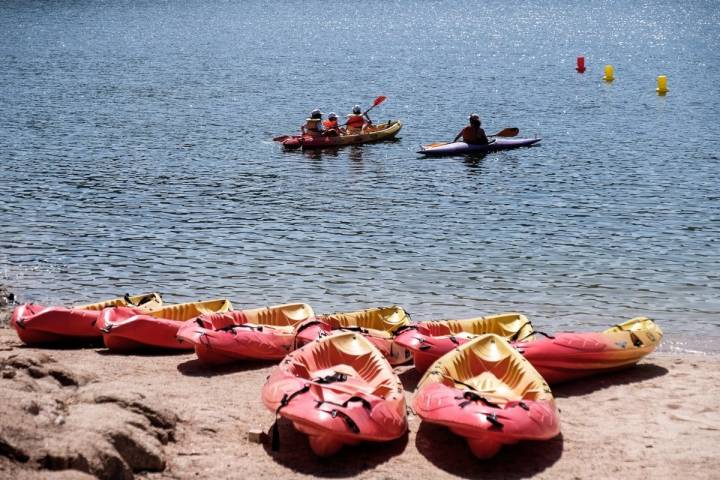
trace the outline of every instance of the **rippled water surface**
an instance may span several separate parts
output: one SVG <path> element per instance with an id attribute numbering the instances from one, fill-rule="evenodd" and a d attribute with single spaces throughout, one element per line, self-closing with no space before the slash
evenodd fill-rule
<path id="1" fill-rule="evenodd" d="M 638 315 L 652 315 L 668 333 L 720 335 L 720 12 L 715 1 L 544 2 L 370 1 L 356 3 L 227 1 L 39 2 L 7 0 L 0 5 L 0 281 L 10 284 L 22 299 L 53 303 L 92 300 L 130 291 L 160 290 L 170 302 L 225 295 L 239 305 L 254 306 L 303 299 L 319 311 L 356 309 L 386 303 L 402 304 L 418 319 L 464 317 L 509 310 L 522 310 L 545 330 L 598 327 Z M 371 115 L 377 120 L 399 118 L 405 123 L 399 141 L 319 153 L 284 153 L 270 138 L 295 131 L 312 107 L 345 114 L 354 103 L 369 105 L 378 94 L 389 99 Z M 415 152 L 420 143 L 452 139 L 471 111 L 480 113 L 489 132 L 516 125 L 525 136 L 542 135 L 541 146 L 478 157 L 422 159 Z M 671 92 L 663 98 L 655 94 L 655 76 L 667 74 Z M 601 81 L 605 63 L 615 66 L 616 81 L 609 85 Z M 574 71 L 575 56 L 585 54 L 589 69 L 583 76 Z"/>

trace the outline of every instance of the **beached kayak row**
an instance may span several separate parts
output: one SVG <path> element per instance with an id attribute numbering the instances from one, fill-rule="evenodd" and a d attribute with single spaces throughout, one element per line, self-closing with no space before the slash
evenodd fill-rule
<path id="1" fill-rule="evenodd" d="M 408 429 L 404 388 L 393 366 L 411 363 L 423 374 L 411 403 L 422 421 L 442 425 L 464 438 L 475 457 L 490 458 L 504 445 L 526 440 L 548 440 L 560 434 L 560 415 L 549 385 L 631 367 L 657 348 L 664 333 L 648 317 L 636 317 L 600 332 L 546 334 L 535 329 L 527 316 L 515 312 L 456 320 L 412 322 L 408 313 L 400 306 L 376 307 L 341 313 L 317 314 L 310 305 L 303 302 L 236 310 L 227 298 L 167 305 L 155 292 L 69 307 L 26 304 L 15 307 L 10 323 L 24 344 L 37 347 L 82 346 L 99 342 L 114 353 L 133 354 L 155 351 L 192 350 L 206 367 L 262 360 L 279 361 L 262 388 L 262 402 L 271 412 L 290 421 L 298 431 L 307 434 L 311 448 L 319 456 L 332 455 L 343 447 L 365 442 L 387 442 L 403 436 Z M 274 424 L 270 434 L 273 450 L 283 448 L 279 430 Z"/>

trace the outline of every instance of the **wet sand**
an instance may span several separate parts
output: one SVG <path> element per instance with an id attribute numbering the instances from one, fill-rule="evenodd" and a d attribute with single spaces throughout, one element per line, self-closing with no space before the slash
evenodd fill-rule
<path id="1" fill-rule="evenodd" d="M 23 478 L 78 478 L 79 471 L 50 472 L 42 469 L 76 468 L 109 478 L 144 478 L 292 478 L 315 477 L 342 478 L 670 478 L 675 477 L 712 478 L 720 468 L 716 447 L 720 440 L 720 409 L 716 386 L 720 383 L 720 357 L 653 354 L 633 369 L 554 387 L 553 391 L 561 408 L 562 434 L 551 441 L 523 443 L 505 448 L 492 461 L 475 460 L 462 440 L 442 428 L 424 424 L 411 414 L 408 436 L 388 444 L 366 444 L 357 448 L 346 448 L 329 460 L 314 457 L 305 438 L 285 422 L 281 422 L 281 450 L 273 453 L 268 445 L 248 442 L 248 429 L 269 427 L 274 417 L 260 402 L 260 389 L 272 365 L 267 363 L 250 363 L 215 371 L 202 368 L 192 354 L 114 355 L 101 348 L 65 349 L 40 349 L 23 347 L 12 329 L 0 328 L 0 476 Z M 420 377 L 411 367 L 399 368 L 409 399 Z"/>

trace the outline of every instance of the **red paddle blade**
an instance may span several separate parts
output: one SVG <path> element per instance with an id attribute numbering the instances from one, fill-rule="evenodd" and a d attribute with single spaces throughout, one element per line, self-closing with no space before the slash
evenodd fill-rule
<path id="1" fill-rule="evenodd" d="M 382 103 L 388 98 L 384 96 L 379 96 L 374 100 L 373 105 L 374 106 L 380 105 Z"/>

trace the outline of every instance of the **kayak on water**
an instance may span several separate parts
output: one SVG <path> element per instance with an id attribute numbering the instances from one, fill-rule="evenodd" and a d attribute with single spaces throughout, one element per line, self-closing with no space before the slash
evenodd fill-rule
<path id="1" fill-rule="evenodd" d="M 353 135 L 325 136 L 298 135 L 285 137 L 281 140 L 283 147 L 290 150 L 294 150 L 299 148 L 306 149 L 318 149 L 377 142 L 391 139 L 395 137 L 402 127 L 402 122 L 390 120 L 386 123 L 378 124 L 365 129 L 362 133 Z"/>
<path id="2" fill-rule="evenodd" d="M 438 143 L 420 146 L 422 147 L 417 153 L 429 156 L 439 156 L 458 155 L 472 153 L 486 153 L 494 151 L 510 149 L 530 146 L 541 141 L 541 138 L 507 138 L 497 137 L 488 144 L 468 144 L 464 142 L 444 143 Z"/>

